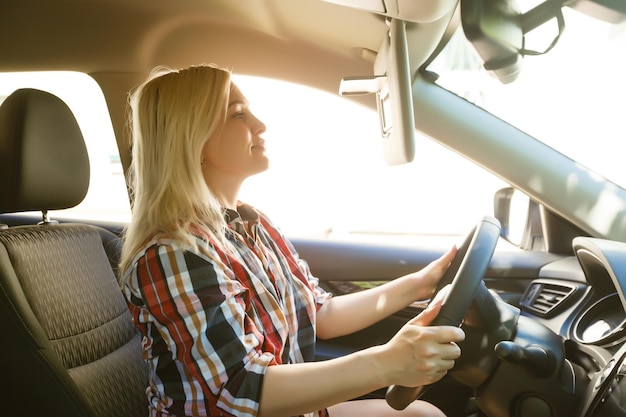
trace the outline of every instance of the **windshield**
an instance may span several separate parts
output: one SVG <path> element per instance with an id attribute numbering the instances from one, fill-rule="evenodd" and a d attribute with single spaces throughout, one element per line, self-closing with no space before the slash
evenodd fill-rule
<path id="1" fill-rule="evenodd" d="M 626 171 L 624 167 L 624 153 L 626 138 L 625 108 L 626 104 L 626 22 L 617 25 L 606 23 L 564 7 L 565 28 L 555 47 L 545 55 L 525 56 L 520 76 L 511 84 L 503 84 L 485 70 L 460 28 L 429 69 L 439 74 L 438 84 L 497 116 L 624 188 L 626 184 Z M 529 34 L 533 36 L 526 40 L 537 44 L 536 50 L 544 50 L 558 33 L 555 22 L 549 22 Z"/>

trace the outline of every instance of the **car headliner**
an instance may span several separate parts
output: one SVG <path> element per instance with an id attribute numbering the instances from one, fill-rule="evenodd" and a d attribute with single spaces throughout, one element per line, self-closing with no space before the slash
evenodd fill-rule
<path id="1" fill-rule="evenodd" d="M 76 0 L 33 0 L 27 2 L 6 0 L 0 8 L 2 20 L 0 26 L 0 71 L 72 70 L 90 74 L 107 73 L 141 73 L 143 77 L 155 65 L 178 67 L 205 62 L 212 62 L 228 66 L 238 73 L 270 76 L 307 84 L 336 93 L 339 81 L 336 74 L 344 72 L 348 75 L 369 75 L 372 71 L 372 51 L 378 50 L 387 27 L 382 16 L 317 0 L 270 0 L 266 1 L 238 0 L 179 0 L 175 1 L 151 0 L 91 0 L 87 2 Z"/>

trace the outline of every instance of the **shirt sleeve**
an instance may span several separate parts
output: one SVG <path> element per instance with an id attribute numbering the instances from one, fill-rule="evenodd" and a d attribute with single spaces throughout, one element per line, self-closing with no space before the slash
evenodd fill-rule
<path id="1" fill-rule="evenodd" d="M 169 245 L 156 245 L 149 248 L 136 264 L 133 273 L 135 290 L 143 301 L 149 316 L 171 353 L 183 381 L 185 372 L 191 374 L 195 382 L 199 384 L 210 408 L 216 407 L 221 415 L 257 416 L 260 399 L 262 379 L 268 366 L 276 363 L 272 354 L 261 351 L 263 336 L 246 313 L 251 308 L 248 290 L 237 281 L 217 256 L 212 260 L 204 254 L 199 254 Z M 168 387 L 163 387 L 167 394 Z"/>

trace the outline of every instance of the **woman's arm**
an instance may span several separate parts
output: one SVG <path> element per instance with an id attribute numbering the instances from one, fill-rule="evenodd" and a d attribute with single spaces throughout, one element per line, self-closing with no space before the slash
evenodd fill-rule
<path id="1" fill-rule="evenodd" d="M 386 344 L 369 348 L 349 355 L 325 361 L 296 364 L 269 366 L 263 380 L 259 412 L 259 416 L 270 416 L 274 417 L 298 415 L 349 400 L 389 385 L 418 386 L 431 384 L 445 375 L 447 371 L 453 367 L 455 359 L 459 357 L 461 351 L 455 343 L 464 339 L 464 332 L 458 328 L 447 326 L 426 327 L 439 314 L 440 302 L 435 304 L 410 321 Z"/>
<path id="2" fill-rule="evenodd" d="M 456 247 L 453 247 L 438 259 L 432 262 L 421 270 L 396 279 L 380 286 L 363 291 L 331 298 L 322 305 L 317 315 L 317 336 L 322 339 L 327 339 L 349 334 L 367 327 L 406 307 L 416 300 L 426 299 L 430 298 L 439 280 L 456 254 Z"/>

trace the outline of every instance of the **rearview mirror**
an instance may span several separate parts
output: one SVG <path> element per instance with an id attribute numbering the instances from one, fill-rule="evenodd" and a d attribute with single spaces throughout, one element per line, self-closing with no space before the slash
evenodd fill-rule
<path id="1" fill-rule="evenodd" d="M 565 0 L 545 0 L 523 14 L 518 6 L 518 0 L 461 0 L 460 5 L 462 26 L 466 37 L 472 44 L 483 61 L 485 69 L 493 74 L 503 83 L 509 83 L 516 80 L 521 70 L 524 55 L 538 55 L 545 54 L 555 46 L 565 26 L 562 11 Z M 545 23 L 554 19 L 558 22 L 558 33 L 549 45 L 542 51 L 529 50 L 525 44 L 525 35 Z"/>
<path id="2" fill-rule="evenodd" d="M 472 44 L 484 62 L 484 68 L 492 73 L 505 84 L 514 81 L 521 71 L 522 61 L 521 51 L 523 47 L 524 37 L 521 21 L 521 14 L 514 0 L 461 0 L 461 16 L 463 29 L 466 37 Z"/>

